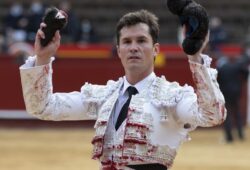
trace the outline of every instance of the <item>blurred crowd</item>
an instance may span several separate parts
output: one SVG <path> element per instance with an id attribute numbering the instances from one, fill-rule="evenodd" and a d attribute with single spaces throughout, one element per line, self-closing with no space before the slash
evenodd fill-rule
<path id="1" fill-rule="evenodd" d="M 46 9 L 50 6 L 45 6 L 42 1 L 38 0 L 33 0 L 30 4 L 28 8 L 25 8 L 23 4 L 17 1 L 12 4 L 9 9 L 7 14 L 4 17 L 2 22 L 3 24 L 0 30 L 0 53 L 6 53 L 12 55 L 21 55 L 32 54 L 33 50 L 33 44 L 37 30 L 39 27 Z M 97 42 L 98 40 L 95 30 L 90 20 L 86 18 L 79 18 L 74 12 L 71 7 L 70 1 L 63 0 L 65 1 L 59 1 L 59 4 L 55 4 L 58 8 L 65 11 L 68 15 L 68 23 L 66 27 L 61 31 L 62 37 L 62 43 L 90 43 Z"/>
<path id="2" fill-rule="evenodd" d="M 224 140 L 226 143 L 230 143 L 234 142 L 237 138 L 241 141 L 244 141 L 246 137 L 245 136 L 244 128 L 245 126 L 244 122 L 245 122 L 243 115 L 247 115 L 247 110 L 245 111 L 241 109 L 242 97 L 244 89 L 244 84 L 246 84 L 248 79 L 249 74 L 250 52 L 250 40 L 248 36 L 242 41 L 240 54 L 236 56 L 234 55 L 229 55 L 225 54 L 221 48 L 222 45 L 228 42 L 228 34 L 224 27 L 222 22 L 220 18 L 216 17 L 210 17 L 210 41 L 208 49 L 209 53 L 216 59 L 216 66 L 218 73 L 218 82 L 225 99 L 227 111 L 227 117 L 223 125 L 224 131 Z"/>

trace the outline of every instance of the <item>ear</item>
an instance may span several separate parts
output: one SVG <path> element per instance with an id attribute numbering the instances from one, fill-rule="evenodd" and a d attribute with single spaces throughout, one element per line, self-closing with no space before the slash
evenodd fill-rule
<path id="1" fill-rule="evenodd" d="M 159 43 L 155 43 L 153 49 L 154 50 L 153 54 L 154 58 L 159 54 L 160 50 L 160 44 Z"/>
<path id="2" fill-rule="evenodd" d="M 117 53 L 118 57 L 121 58 L 120 55 L 120 50 L 119 45 L 116 45 Z"/>

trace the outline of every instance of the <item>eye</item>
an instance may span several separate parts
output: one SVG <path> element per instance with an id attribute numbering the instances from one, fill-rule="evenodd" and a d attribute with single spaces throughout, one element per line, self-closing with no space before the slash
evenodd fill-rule
<path id="1" fill-rule="evenodd" d="M 128 39 L 125 39 L 121 42 L 124 44 L 128 44 L 132 42 Z"/>
<path id="2" fill-rule="evenodd" d="M 132 41 L 129 40 L 126 40 L 124 43 L 128 44 Z"/>
<path id="3" fill-rule="evenodd" d="M 143 43 L 147 41 L 144 39 L 140 39 L 139 38 L 138 43 Z"/>

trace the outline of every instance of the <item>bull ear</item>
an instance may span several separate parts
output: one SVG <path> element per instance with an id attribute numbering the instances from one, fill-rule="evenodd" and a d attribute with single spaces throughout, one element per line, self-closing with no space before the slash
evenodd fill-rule
<path id="1" fill-rule="evenodd" d="M 192 0 L 167 0 L 167 6 L 172 13 L 176 15 L 181 15 L 181 14 L 183 10 L 188 4 L 192 2 Z"/>
<path id="2" fill-rule="evenodd" d="M 41 39 L 41 45 L 45 47 L 48 43 L 50 43 L 54 36 L 56 31 L 59 30 L 61 30 L 67 23 L 67 14 L 64 12 L 60 10 L 55 7 L 52 7 L 47 9 L 43 18 L 43 21 L 46 25 L 47 26 L 42 28 L 43 33 L 44 31 L 45 37 L 44 39 Z M 61 17 L 56 17 L 59 16 Z"/>
<path id="3" fill-rule="evenodd" d="M 168 6 L 171 12 L 179 16 L 180 22 L 185 28 L 184 40 L 182 44 L 183 49 L 186 54 L 191 55 L 192 55 L 196 53 L 202 48 L 203 42 L 204 42 L 209 29 L 209 21 L 207 12 L 204 7 L 203 7 L 192 0 L 168 0 Z"/>
<path id="4" fill-rule="evenodd" d="M 205 8 L 200 5 L 196 3 L 190 3 L 183 11 L 182 16 L 180 16 L 180 18 L 183 17 L 185 18 L 184 23 L 186 27 L 189 27 L 187 32 L 187 36 L 194 39 L 205 39 L 206 36 L 208 32 L 209 24 L 209 18 Z"/>
<path id="5" fill-rule="evenodd" d="M 200 40 L 199 38 L 199 40 L 187 38 L 185 38 L 182 44 L 183 50 L 186 54 L 191 55 L 193 55 L 197 53 L 201 48 L 203 44 L 203 40 Z"/>

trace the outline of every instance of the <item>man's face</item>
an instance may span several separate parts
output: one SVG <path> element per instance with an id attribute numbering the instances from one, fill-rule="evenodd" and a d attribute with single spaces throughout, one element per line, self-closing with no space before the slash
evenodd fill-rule
<path id="1" fill-rule="evenodd" d="M 117 47 L 118 55 L 121 60 L 122 63 L 125 70 L 125 73 L 144 74 L 146 76 L 152 72 L 154 67 L 154 59 L 158 53 L 159 51 L 159 45 L 158 43 L 154 44 L 151 36 L 149 33 L 149 26 L 143 23 L 138 23 L 138 24 L 131 26 L 122 28 L 120 32 L 120 35 L 119 44 Z"/>

